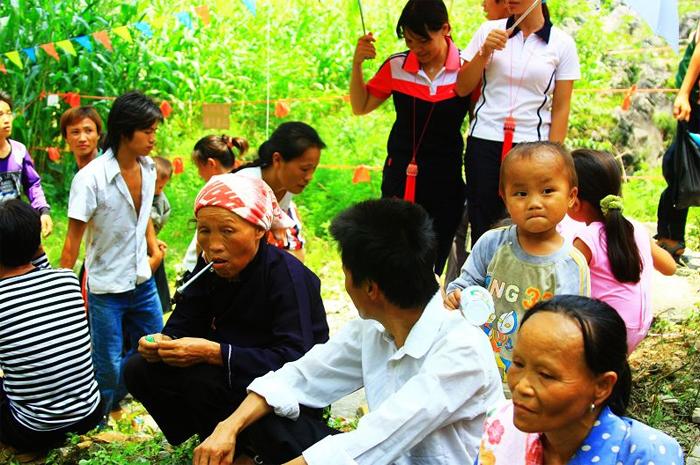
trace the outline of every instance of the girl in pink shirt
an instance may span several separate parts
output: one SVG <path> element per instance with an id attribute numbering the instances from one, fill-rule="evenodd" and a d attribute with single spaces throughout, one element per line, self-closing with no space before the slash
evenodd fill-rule
<path id="1" fill-rule="evenodd" d="M 622 176 L 620 166 L 612 155 L 606 152 L 583 149 L 572 151 L 579 183 L 578 198 L 568 213 L 571 218 L 585 223 L 587 227 L 577 230 L 573 243 L 586 257 L 590 269 L 591 281 L 591 296 L 607 303 L 616 309 L 626 324 L 628 351 L 630 354 L 647 334 L 653 318 L 650 295 L 652 267 L 669 276 L 675 272 L 676 265 L 672 257 L 651 240 L 643 225 L 624 218 L 621 191 Z"/>

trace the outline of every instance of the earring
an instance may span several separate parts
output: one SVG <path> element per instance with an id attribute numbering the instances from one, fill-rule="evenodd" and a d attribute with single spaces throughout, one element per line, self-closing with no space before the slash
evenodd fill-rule
<path id="1" fill-rule="evenodd" d="M 595 411 L 596 407 L 595 403 L 591 403 L 590 408 L 590 410 L 591 412 Z"/>

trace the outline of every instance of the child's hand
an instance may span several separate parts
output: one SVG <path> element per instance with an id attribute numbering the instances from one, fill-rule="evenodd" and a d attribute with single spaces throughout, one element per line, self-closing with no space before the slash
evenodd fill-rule
<path id="1" fill-rule="evenodd" d="M 461 296 L 461 290 L 455 290 L 448 294 L 444 302 L 444 306 L 449 309 L 453 310 L 457 310 L 460 308 Z"/>
<path id="2" fill-rule="evenodd" d="M 42 237 L 46 237 L 50 235 L 52 231 L 53 224 L 52 223 L 51 217 L 47 214 L 42 214 L 40 218 L 41 222 L 41 231 Z"/>

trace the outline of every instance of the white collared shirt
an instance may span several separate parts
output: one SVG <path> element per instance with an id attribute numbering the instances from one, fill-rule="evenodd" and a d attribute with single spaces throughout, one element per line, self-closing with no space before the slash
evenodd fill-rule
<path id="1" fill-rule="evenodd" d="M 456 312 L 449 312 L 443 306 L 441 295 L 437 292 L 409 333 L 403 348 L 397 349 L 393 340 L 378 322 L 367 320 L 353 320 L 327 343 L 316 346 L 299 360 L 285 364 L 281 369 L 255 380 L 248 389 L 264 397 L 277 415 L 298 419 L 300 404 L 312 407 L 323 407 L 364 386 L 370 412 L 362 418 L 354 431 L 326 437 L 302 453 L 308 465 L 344 464 L 398 464 L 474 464 L 487 410 L 503 399 L 500 379 L 487 337 L 480 328 L 470 325 Z"/>
<path id="2" fill-rule="evenodd" d="M 102 156 L 95 159 L 77 173 L 72 182 L 69 200 L 68 217 L 87 223 L 85 266 L 88 271 L 88 285 L 90 292 L 96 294 L 119 293 L 131 290 L 151 277 L 151 270 L 148 262 L 146 238 L 146 230 L 150 215 L 154 193 L 156 176 L 155 165 L 150 157 L 144 156 L 138 158 L 141 170 L 141 206 L 137 216 L 133 201 L 125 181 L 122 176 L 118 162 L 112 151 L 108 149 Z"/>
<path id="3" fill-rule="evenodd" d="M 554 89 L 557 81 L 571 81 L 580 79 L 580 66 L 574 40 L 562 30 L 550 24 L 544 27 L 551 27 L 546 41 L 537 33 L 532 33 L 525 39 L 522 31 L 515 32 L 508 40 L 504 49 L 493 53 L 482 75 L 481 95 L 475 106 L 474 116 L 471 120 L 469 135 L 485 140 L 504 141 L 504 121 L 512 109 L 516 124 L 513 141 L 517 142 L 548 141 L 552 115 L 552 104 Z M 495 29 L 506 30 L 508 19 L 484 22 L 474 35 L 464 53 L 464 58 L 471 61 L 481 48 L 489 33 Z"/>

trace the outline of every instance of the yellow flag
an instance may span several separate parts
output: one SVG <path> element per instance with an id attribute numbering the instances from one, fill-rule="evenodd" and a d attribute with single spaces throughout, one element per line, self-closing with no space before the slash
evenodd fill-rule
<path id="1" fill-rule="evenodd" d="M 5 54 L 11 62 L 12 62 L 21 69 L 23 69 L 23 64 L 22 62 L 18 51 L 14 51 L 6 53 Z"/>
<path id="2" fill-rule="evenodd" d="M 56 45 L 62 49 L 67 53 L 71 55 L 76 56 L 76 51 L 73 46 L 70 40 L 62 40 L 64 41 L 60 41 L 56 42 Z"/>
<path id="3" fill-rule="evenodd" d="M 130 33 L 127 27 L 128 26 L 121 26 L 119 27 L 113 28 L 112 31 L 114 33 L 126 41 L 130 43 L 132 42 L 131 34 Z"/>

